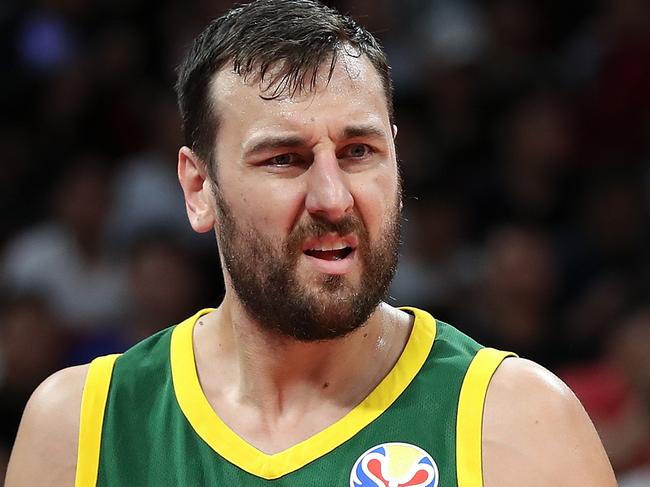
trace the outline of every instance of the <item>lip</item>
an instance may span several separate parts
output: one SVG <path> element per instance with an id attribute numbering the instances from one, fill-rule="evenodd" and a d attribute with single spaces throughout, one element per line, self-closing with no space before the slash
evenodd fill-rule
<path id="1" fill-rule="evenodd" d="M 311 266 L 312 266 L 319 272 L 331 275 L 343 275 L 348 273 L 353 269 L 356 259 L 357 251 L 355 247 L 345 258 L 338 260 L 326 260 L 313 257 L 303 253 L 303 256 Z"/>
<path id="2" fill-rule="evenodd" d="M 342 236 L 335 232 L 331 232 L 319 237 L 311 237 L 305 240 L 301 249 L 303 253 L 310 249 L 323 245 L 331 245 L 341 241 L 345 246 L 349 247 L 354 251 L 349 255 L 352 255 L 358 246 L 358 237 L 353 233 Z M 341 259 L 342 262 L 348 258 L 344 259 Z M 314 259 L 318 261 L 322 259 Z M 341 262 L 339 261 L 331 261 L 334 262 Z"/>

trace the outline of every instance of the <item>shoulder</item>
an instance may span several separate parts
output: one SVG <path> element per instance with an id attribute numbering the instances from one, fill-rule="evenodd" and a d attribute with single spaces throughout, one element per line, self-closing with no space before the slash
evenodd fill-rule
<path id="1" fill-rule="evenodd" d="M 7 470 L 6 487 L 15 487 L 39 485 L 66 486 L 74 485 L 82 394 L 89 365 L 84 365 L 64 369 L 54 374 L 44 381 L 33 393 L 26 406 Z"/>
<path id="2" fill-rule="evenodd" d="M 504 487 L 525 485 L 532 487 L 589 485 L 595 487 L 612 487 L 617 485 L 612 470 L 597 433 L 582 406 L 570 389 L 559 379 L 547 370 L 531 361 L 511 357 L 502 363 L 496 371 L 490 383 L 486 397 L 483 428 L 483 444 L 484 486 L 489 487 Z"/>

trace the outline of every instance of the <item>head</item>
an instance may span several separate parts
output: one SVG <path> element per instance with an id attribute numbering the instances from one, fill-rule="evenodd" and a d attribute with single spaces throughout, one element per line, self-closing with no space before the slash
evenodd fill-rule
<path id="1" fill-rule="evenodd" d="M 0 353 L 6 373 L 4 379 L 11 388 L 29 393 L 46 377 L 61 366 L 64 350 L 64 337 L 50 307 L 42 296 L 35 294 L 21 294 L 9 298 L 0 302 Z"/>
<path id="2" fill-rule="evenodd" d="M 327 76 L 331 75 L 341 55 L 350 54 L 367 57 L 381 79 L 391 123 L 393 122 L 392 83 L 385 53 L 372 35 L 352 19 L 342 15 L 314 0 L 258 0 L 233 9 L 211 22 L 195 40 L 180 68 L 176 88 L 182 121 L 185 144 L 206 163 L 210 174 L 216 182 L 216 165 L 219 158 L 215 151 L 215 135 L 223 121 L 219 108 L 210 93 L 215 74 L 224 69 L 232 70 L 244 80 L 263 83 L 263 96 L 269 99 L 313 92 L 316 88 L 318 72 L 325 66 Z"/>
<path id="3" fill-rule="evenodd" d="M 226 300 L 232 295 L 258 324 L 283 336 L 305 341 L 335 338 L 346 334 L 364 324 L 383 298 L 395 270 L 399 237 L 400 185 L 393 139 L 397 132 L 392 123 L 391 84 L 384 54 L 372 36 L 351 20 L 312 0 L 261 0 L 235 9 L 210 24 L 194 43 L 181 69 L 178 84 L 179 100 L 187 145 L 179 153 L 179 172 L 191 224 L 197 232 L 216 230 L 226 279 Z"/>

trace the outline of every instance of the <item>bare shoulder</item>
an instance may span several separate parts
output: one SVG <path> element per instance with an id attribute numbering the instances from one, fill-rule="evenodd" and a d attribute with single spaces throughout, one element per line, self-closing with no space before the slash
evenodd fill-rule
<path id="1" fill-rule="evenodd" d="M 16 487 L 40 485 L 57 486 L 74 486 L 81 402 L 88 365 L 67 368 L 55 373 L 47 379 L 35 390 L 26 406 L 8 466 L 5 487 Z"/>
<path id="2" fill-rule="evenodd" d="M 504 361 L 494 374 L 487 393 L 484 415 L 483 444 L 484 486 L 489 487 L 504 487 L 525 485 L 529 487 L 555 487 L 585 485 L 593 487 L 613 487 L 617 485 L 610 465 L 597 433 L 582 406 L 570 389 L 558 378 L 547 370 L 531 361 L 512 358 Z"/>

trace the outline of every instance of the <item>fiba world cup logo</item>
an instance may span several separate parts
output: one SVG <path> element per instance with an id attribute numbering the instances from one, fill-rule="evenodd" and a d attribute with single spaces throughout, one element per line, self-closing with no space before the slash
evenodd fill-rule
<path id="1" fill-rule="evenodd" d="M 350 487 L 438 487 L 439 475 L 437 465 L 426 451 L 414 445 L 403 443 L 385 443 L 372 448 L 359 457 L 352 469 L 350 479 Z"/>

